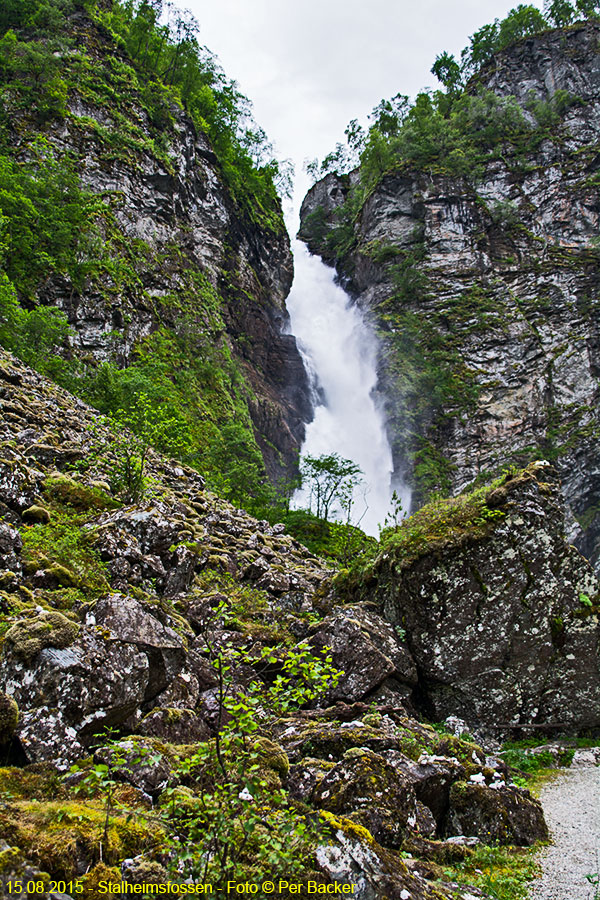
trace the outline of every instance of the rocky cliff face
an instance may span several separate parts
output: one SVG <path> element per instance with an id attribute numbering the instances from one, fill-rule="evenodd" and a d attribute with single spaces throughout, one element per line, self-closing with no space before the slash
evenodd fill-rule
<path id="1" fill-rule="evenodd" d="M 458 491 L 471 481 L 506 464 L 541 456 L 557 463 L 565 496 L 577 520 L 568 533 L 587 556 L 597 562 L 600 549 L 600 458 L 598 448 L 598 381 L 600 370 L 598 231 L 599 218 L 597 141 L 600 125 L 599 26 L 590 23 L 524 40 L 499 54 L 477 81 L 500 96 L 514 95 L 530 120 L 535 103 L 553 101 L 558 110 L 539 145 L 488 160 L 482 178 L 468 179 L 435 174 L 445 161 L 424 172 L 400 170 L 386 174 L 368 198 L 354 224 L 353 245 L 336 263 L 343 281 L 375 323 L 381 339 L 380 385 L 386 399 L 388 429 L 393 444 L 396 473 L 414 487 L 416 506 L 431 489 Z M 357 174 L 346 177 L 328 176 L 312 188 L 303 204 L 301 234 L 313 250 L 328 255 L 324 239 Z"/>
<path id="2" fill-rule="evenodd" d="M 239 401 L 249 409 L 256 436 L 272 479 L 295 470 L 297 453 L 311 410 L 305 373 L 293 336 L 283 334 L 288 318 L 285 302 L 293 276 L 293 262 L 280 210 L 262 218 L 236 203 L 224 177 L 221 165 L 206 135 L 195 128 L 172 94 L 140 74 L 107 31 L 79 10 L 68 19 L 68 49 L 58 53 L 65 98 L 64 107 L 40 120 L 40 110 L 24 108 L 17 77 L 3 84 L 7 113 L 6 132 L 13 156 L 21 161 L 49 156 L 74 168 L 83 190 L 96 199 L 98 214 L 81 252 L 88 274 L 76 279 L 63 270 L 50 267 L 43 282 L 25 302 L 55 305 L 66 311 L 75 333 L 71 352 L 88 363 L 110 360 L 122 367 L 131 364 L 145 348 L 156 357 L 174 350 L 159 343 L 161 333 L 187 344 L 179 365 L 184 368 L 192 361 L 205 363 L 206 373 L 188 391 L 209 397 L 203 417 L 220 425 L 232 417 L 231 406 Z M 12 63 L 19 73 L 19 51 Z M 27 85 L 29 71 L 21 79 Z"/>

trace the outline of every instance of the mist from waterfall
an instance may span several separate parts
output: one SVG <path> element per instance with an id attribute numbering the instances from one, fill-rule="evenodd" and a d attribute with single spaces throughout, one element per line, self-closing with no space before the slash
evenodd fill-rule
<path id="1" fill-rule="evenodd" d="M 296 337 L 308 371 L 313 381 L 315 412 L 314 420 L 308 424 L 302 454 L 318 455 L 335 453 L 356 463 L 363 471 L 363 482 L 355 491 L 352 518 L 365 532 L 377 536 L 378 530 L 390 508 L 393 463 L 382 412 L 375 399 L 377 346 L 375 336 L 359 310 L 334 280 L 335 272 L 315 256 L 311 256 L 300 241 L 294 241 L 295 279 L 287 304 L 291 319 L 291 331 Z M 302 490 L 294 495 L 293 506 L 308 506 L 308 495 Z"/>

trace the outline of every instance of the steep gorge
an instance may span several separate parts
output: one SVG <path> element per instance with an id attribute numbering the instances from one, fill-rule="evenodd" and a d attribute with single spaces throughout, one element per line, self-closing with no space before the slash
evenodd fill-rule
<path id="1" fill-rule="evenodd" d="M 489 900 L 490 868 L 532 871 L 520 849 L 548 836 L 542 809 L 489 740 L 530 729 L 597 732 L 600 726 L 599 585 L 592 568 L 567 540 L 573 532 L 553 468 L 543 461 L 458 498 L 425 505 L 413 519 L 358 547 L 350 568 L 335 571 L 272 521 L 260 521 L 213 493 L 199 470 L 228 428 L 235 438 L 213 466 L 233 460 L 253 478 L 245 451 L 259 442 L 271 480 L 292 474 L 310 408 L 307 380 L 293 337 L 284 334 L 292 261 L 275 191 L 241 190 L 226 154 L 182 108 L 177 92 L 143 74 L 110 26 L 111 1 L 27 0 L 31 9 L 70 10 L 66 35 L 39 42 L 27 29 L 6 34 L 1 42 L 0 197 L 1 209 L 0 328 L 4 340 L 12 300 L 32 314 L 27 339 L 35 339 L 36 311 L 66 310 L 72 331 L 61 331 L 49 369 L 69 390 L 0 349 L 0 896 L 62 898 L 47 879 L 65 879 L 66 895 L 101 900 L 107 881 L 118 893 L 175 882 L 230 886 L 287 878 L 277 896 L 336 892 L 351 885 L 358 900 Z M 485 469 L 542 452 L 557 460 L 571 506 L 594 501 L 597 352 L 593 189 L 585 110 L 594 106 L 596 25 L 542 37 L 497 59 L 495 76 L 536 59 L 579 96 L 562 110 L 579 142 L 541 143 L 540 159 L 561 159 L 568 190 L 585 205 L 583 226 L 566 215 L 553 232 L 564 197 L 548 166 L 527 172 L 524 160 L 490 163 L 488 197 L 444 173 L 388 173 L 368 199 L 356 224 L 354 247 L 338 261 L 341 274 L 382 337 L 381 382 L 388 397 L 398 478 L 412 480 L 420 503 L 432 487 L 457 489 Z M 147 432 L 135 435 L 118 419 L 98 416 L 97 397 L 119 404 L 119 391 L 175 412 L 195 443 L 190 465 L 155 450 Z M 321 245 L 351 180 L 330 177 L 315 188 L 304 206 L 305 219 L 320 206 Z M 574 65 L 593 73 L 575 86 L 568 71 Z M 11 185 L 23 188 L 23 209 L 9 203 Z M 43 200 L 46 189 L 55 206 L 48 233 Z M 560 762 L 575 748 L 554 749 Z"/>
<path id="2" fill-rule="evenodd" d="M 342 281 L 378 329 L 380 340 L 380 385 L 387 397 L 387 420 L 396 473 L 412 484 L 417 506 L 433 491 L 456 492 L 508 464 L 542 457 L 555 462 L 561 474 L 564 494 L 575 517 L 568 533 L 585 555 L 597 562 L 600 549 L 600 463 L 598 436 L 598 380 L 600 375 L 598 230 L 600 208 L 597 174 L 597 146 L 600 123 L 599 25 L 589 22 L 527 38 L 498 53 L 468 86 L 473 95 L 482 87 L 500 98 L 514 97 L 531 128 L 531 137 L 490 148 L 482 171 L 463 176 L 450 175 L 443 156 L 421 171 L 404 164 L 382 176 L 350 224 L 340 225 L 339 210 L 361 177 L 358 171 L 342 176 L 329 174 L 310 190 L 303 204 L 300 235 L 312 250 L 336 266 Z M 344 226 L 349 236 L 341 251 L 333 251 L 328 235 Z M 477 127 L 484 129 L 490 124 L 483 115 Z"/>
<path id="3" fill-rule="evenodd" d="M 195 460 L 205 469 L 210 448 L 218 443 L 223 426 L 234 422 L 244 431 L 246 444 L 258 443 L 272 483 L 293 476 L 298 452 L 311 411 L 306 375 L 292 335 L 284 333 L 288 318 L 285 302 L 293 277 L 293 260 L 275 189 L 267 203 L 250 193 L 241 203 L 228 183 L 221 160 L 208 137 L 185 112 L 176 90 L 140 71 L 106 23 L 112 3 L 94 4 L 91 12 L 76 3 L 59 32 L 51 22 L 40 35 L 32 28 L 7 32 L 2 42 L 2 146 L 14 167 L 14 183 L 21 179 L 33 184 L 64 177 L 67 187 L 59 188 L 52 229 L 66 230 L 73 205 L 82 220 L 67 240 L 66 261 L 48 251 L 42 232 L 31 240 L 39 245 L 29 249 L 12 221 L 5 236 L 4 261 L 9 275 L 21 265 L 29 269 L 17 284 L 20 302 L 29 308 L 53 306 L 65 311 L 73 331 L 66 354 L 84 365 L 77 370 L 84 392 L 106 362 L 122 372 L 133 366 L 127 390 L 155 388 L 154 402 L 171 402 L 190 429 Z M 5 200 L 4 217 L 14 212 Z"/>

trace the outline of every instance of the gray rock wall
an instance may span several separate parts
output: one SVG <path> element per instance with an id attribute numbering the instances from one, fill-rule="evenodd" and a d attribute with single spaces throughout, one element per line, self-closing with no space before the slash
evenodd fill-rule
<path id="1" fill-rule="evenodd" d="M 589 563 L 565 540 L 563 502 L 550 466 L 535 464 L 490 494 L 487 505 L 502 514 L 486 533 L 454 539 L 450 523 L 447 544 L 425 549 L 415 559 L 404 562 L 384 548 L 373 568 L 370 588 L 389 620 L 406 631 L 406 640 L 416 664 L 419 682 L 414 696 L 420 707 L 436 720 L 457 714 L 473 725 L 481 725 L 505 732 L 519 725 L 552 725 L 561 731 L 600 727 L 600 586 Z"/>
<path id="2" fill-rule="evenodd" d="M 385 397 L 389 432 L 393 445 L 396 472 L 412 484 L 417 506 L 432 488 L 455 493 L 479 475 L 498 470 L 505 462 L 521 463 L 540 456 L 555 461 L 562 476 L 563 492 L 578 522 L 571 521 L 568 534 L 588 557 L 597 562 L 600 550 L 600 456 L 598 438 L 598 382 L 600 367 L 598 232 L 600 204 L 597 178 L 600 105 L 599 25 L 587 24 L 525 40 L 498 55 L 480 77 L 483 85 L 503 96 L 515 95 L 521 104 L 550 99 L 558 89 L 569 91 L 574 101 L 539 146 L 519 159 L 490 159 L 483 178 L 474 182 L 431 172 L 392 172 L 384 178 L 366 202 L 355 227 L 355 248 L 337 263 L 339 273 L 359 303 L 370 313 L 380 333 L 380 388 Z M 303 205 L 301 233 L 314 251 L 328 254 L 310 226 L 309 214 L 323 207 L 325 233 L 357 173 L 347 179 L 330 175 L 313 187 Z M 393 268 L 414 255 L 413 278 L 400 299 Z"/>

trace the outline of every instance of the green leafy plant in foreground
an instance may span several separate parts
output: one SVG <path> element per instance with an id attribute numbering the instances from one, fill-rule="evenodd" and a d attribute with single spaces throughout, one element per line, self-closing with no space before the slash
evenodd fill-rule
<path id="1" fill-rule="evenodd" d="M 303 816 L 289 801 L 279 781 L 289 768 L 287 757 L 280 747 L 264 736 L 276 722 L 303 704 L 316 701 L 340 678 L 328 655 L 315 656 L 307 644 L 300 644 L 282 656 L 267 646 L 258 653 L 230 649 L 218 652 L 209 628 L 205 637 L 217 678 L 218 719 L 215 740 L 199 745 L 195 752 L 180 763 L 176 775 L 195 787 L 195 793 L 186 795 L 177 786 L 164 793 L 166 825 L 170 833 L 170 844 L 177 857 L 176 868 L 179 875 L 199 880 L 209 880 L 216 887 L 224 887 L 228 880 L 239 880 L 266 872 L 271 879 L 301 873 L 319 832 L 317 822 Z M 255 680 L 242 690 L 238 681 L 242 667 L 250 663 L 256 668 L 277 668 L 279 673 L 268 683 Z M 215 610 L 215 623 L 226 610 L 221 606 Z"/>

